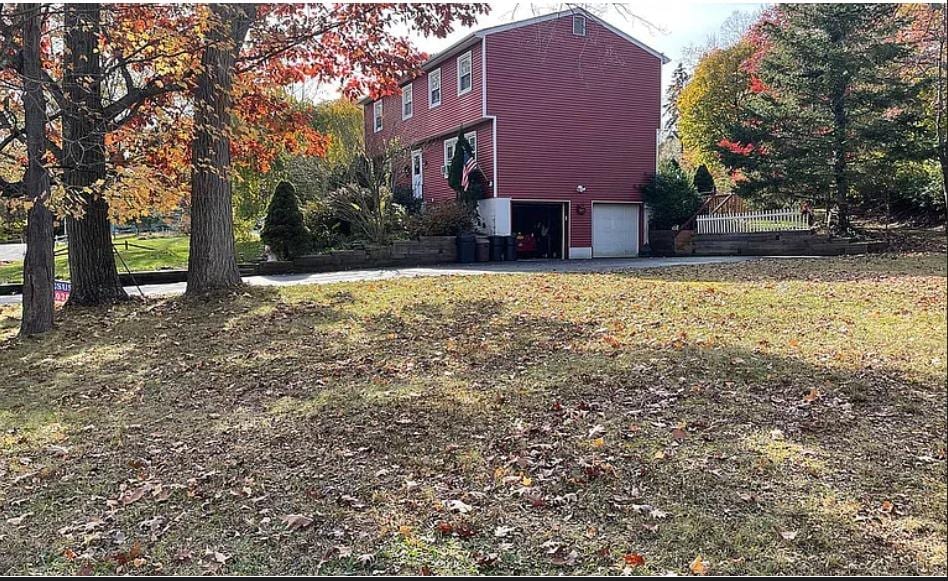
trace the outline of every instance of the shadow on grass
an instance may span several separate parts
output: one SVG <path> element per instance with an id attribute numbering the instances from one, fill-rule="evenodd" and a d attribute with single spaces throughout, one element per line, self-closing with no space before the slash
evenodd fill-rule
<path id="1" fill-rule="evenodd" d="M 801 282 L 812 283 L 869 282 L 898 277 L 948 277 L 948 261 L 943 253 L 930 253 L 910 256 L 892 254 L 827 258 L 768 258 L 754 259 L 752 266 L 743 262 L 709 265 L 683 265 L 670 268 L 649 269 L 627 272 L 622 275 L 674 282 L 725 282 L 730 283 L 753 282 Z"/>
<path id="2" fill-rule="evenodd" d="M 645 554 L 647 572 L 684 571 L 698 553 L 719 573 L 935 573 L 945 571 L 945 378 L 883 365 L 854 369 L 721 343 L 711 348 L 686 339 L 670 343 L 658 331 L 614 347 L 603 341 L 599 311 L 580 324 L 551 308 L 542 314 L 515 307 L 501 298 L 415 299 L 379 308 L 376 294 L 326 288 L 291 302 L 269 288 L 198 301 L 175 299 L 137 307 L 67 313 L 59 330 L 45 343 L 8 342 L 0 348 L 6 387 L 0 394 L 5 463 L 0 481 L 1 523 L 31 512 L 25 525 L 0 536 L 0 571 L 76 571 L 83 561 L 63 558 L 65 548 L 87 555 L 101 572 L 115 571 L 114 553 L 140 543 L 147 562 L 133 572 L 146 573 L 159 561 L 165 572 L 198 573 L 215 565 L 202 557 L 205 547 L 229 557 L 221 571 L 233 573 L 401 572 L 618 573 L 624 553 Z M 304 529 L 291 530 L 279 520 L 292 513 L 314 518 Z M 148 494 L 134 502 L 105 503 L 148 485 Z M 563 568 L 554 557 L 576 551 L 575 561 Z M 158 484 L 171 491 L 167 498 L 152 493 Z"/>

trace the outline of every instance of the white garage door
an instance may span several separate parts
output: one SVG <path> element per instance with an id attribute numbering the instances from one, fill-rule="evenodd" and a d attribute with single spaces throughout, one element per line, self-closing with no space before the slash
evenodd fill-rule
<path id="1" fill-rule="evenodd" d="M 594 203 L 592 220 L 593 230 L 593 257 L 623 257 L 634 256 L 638 255 L 639 225 L 639 204 L 624 204 Z"/>

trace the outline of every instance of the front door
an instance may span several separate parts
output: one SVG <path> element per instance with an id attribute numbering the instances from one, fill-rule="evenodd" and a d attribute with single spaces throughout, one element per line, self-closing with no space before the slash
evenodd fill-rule
<path id="1" fill-rule="evenodd" d="M 423 176 L 422 150 L 415 150 L 411 152 L 411 166 L 412 186 L 413 196 L 418 199 L 421 199 L 423 195 L 422 191 L 423 183 Z"/>

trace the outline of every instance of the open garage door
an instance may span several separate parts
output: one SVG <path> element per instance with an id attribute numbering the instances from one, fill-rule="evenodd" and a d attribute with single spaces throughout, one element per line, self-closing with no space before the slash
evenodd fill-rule
<path id="1" fill-rule="evenodd" d="M 626 257 L 637 256 L 639 251 L 639 216 L 640 204 L 604 203 L 593 203 L 592 230 L 593 256 L 597 258 L 608 257 Z"/>

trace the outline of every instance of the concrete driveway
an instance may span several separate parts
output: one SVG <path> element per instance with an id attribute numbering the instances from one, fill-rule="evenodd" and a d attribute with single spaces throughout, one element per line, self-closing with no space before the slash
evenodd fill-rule
<path id="1" fill-rule="evenodd" d="M 344 282 L 375 281 L 402 278 L 438 276 L 459 276 L 505 274 L 617 272 L 641 269 L 702 264 L 729 263 L 745 261 L 754 257 L 673 257 L 665 258 L 598 259 L 588 260 L 528 260 L 494 263 L 452 264 L 427 267 L 405 268 L 388 268 L 319 273 L 244 277 L 244 283 L 256 286 L 286 286 L 312 284 L 328 284 Z M 140 290 L 147 296 L 162 296 L 183 294 L 187 283 L 172 283 L 170 284 L 142 285 Z M 21 299 L 19 295 L 0 296 L 0 304 L 18 303 Z M 139 291 L 136 286 L 125 287 L 129 294 L 137 295 Z"/>

